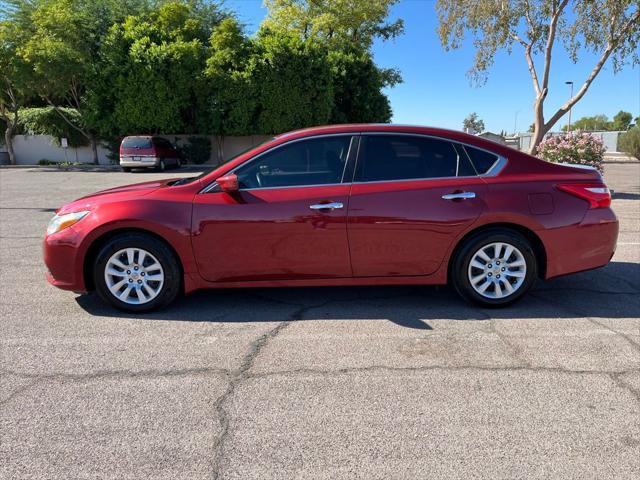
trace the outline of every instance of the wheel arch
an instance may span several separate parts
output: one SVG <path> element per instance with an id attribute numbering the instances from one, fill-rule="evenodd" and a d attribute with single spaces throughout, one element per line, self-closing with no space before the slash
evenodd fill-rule
<path id="1" fill-rule="evenodd" d="M 535 255 L 537 267 L 537 274 L 539 278 L 545 278 L 547 266 L 547 253 L 544 244 L 539 236 L 532 230 L 522 225 L 508 222 L 499 222 L 495 223 L 485 224 L 469 231 L 463 237 L 459 239 L 448 260 L 447 273 L 447 277 L 451 279 L 451 269 L 459 251 L 468 239 L 482 232 L 497 229 L 503 229 L 515 231 L 527 239 L 531 244 Z"/>
<path id="2" fill-rule="evenodd" d="M 163 243 L 172 253 L 177 261 L 181 274 L 181 290 L 184 290 L 184 268 L 181 257 L 173 246 L 160 235 L 148 229 L 132 227 L 121 227 L 103 233 L 92 241 L 87 250 L 83 260 L 83 278 L 85 287 L 87 291 L 93 291 L 95 288 L 93 273 L 94 262 L 101 248 L 111 239 L 119 235 L 135 233 L 147 235 Z"/>

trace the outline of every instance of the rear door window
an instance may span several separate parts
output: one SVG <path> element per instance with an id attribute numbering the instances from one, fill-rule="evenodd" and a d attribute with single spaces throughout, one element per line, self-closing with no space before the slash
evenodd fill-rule
<path id="1" fill-rule="evenodd" d="M 405 135 L 364 135 L 356 173 L 356 181 L 363 182 L 439 178 L 476 175 L 465 156 L 461 155 L 453 143 L 446 140 L 419 136 Z"/>

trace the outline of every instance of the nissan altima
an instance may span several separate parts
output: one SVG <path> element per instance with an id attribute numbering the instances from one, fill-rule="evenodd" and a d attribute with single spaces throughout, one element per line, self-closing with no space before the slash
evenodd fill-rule
<path id="1" fill-rule="evenodd" d="M 105 301 L 122 310 L 141 312 L 166 306 L 179 295 L 205 288 L 409 284 L 450 284 L 464 299 L 483 306 L 506 306 L 523 296 L 536 281 L 603 266 L 609 262 L 616 248 L 618 221 L 610 207 L 611 195 L 597 169 L 549 163 L 497 143 L 460 132 L 435 128 L 388 125 L 342 125 L 311 128 L 280 135 L 197 177 L 141 183 L 102 191 L 62 206 L 51 221 L 43 244 L 48 281 L 57 287 L 78 292 L 96 291 Z"/>

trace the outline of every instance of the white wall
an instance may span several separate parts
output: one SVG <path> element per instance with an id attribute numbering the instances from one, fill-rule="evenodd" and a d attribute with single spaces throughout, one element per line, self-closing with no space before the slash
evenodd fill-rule
<path id="1" fill-rule="evenodd" d="M 69 147 L 66 150 L 56 145 L 54 138 L 46 135 L 16 135 L 13 139 L 13 145 L 18 165 L 36 165 L 42 159 L 58 162 L 64 161 L 86 163 L 92 163 L 92 155 L 91 148 L 87 146 L 76 148 Z M 271 138 L 270 136 L 256 136 L 222 137 L 222 151 L 220 156 L 218 137 L 211 136 L 211 156 L 207 164 L 219 164 L 248 149 Z M 161 135 L 176 145 L 184 145 L 192 135 Z M 103 146 L 99 145 L 98 154 L 100 164 L 111 164 L 108 156 L 109 150 Z"/>
<path id="2" fill-rule="evenodd" d="M 71 162 L 92 163 L 92 152 L 90 147 L 69 148 L 65 149 L 58 146 L 54 143 L 54 138 L 46 135 L 17 135 L 13 137 L 13 146 L 16 157 L 16 161 L 18 165 L 32 165 L 37 164 L 39 160 L 44 159 L 59 162 L 67 161 Z M 108 150 L 100 145 L 98 149 L 99 164 L 107 164 L 111 163 L 107 157 Z"/>
<path id="3" fill-rule="evenodd" d="M 617 145 L 619 136 L 626 132 L 620 131 L 596 131 L 594 132 L 585 132 L 598 138 L 603 142 L 607 153 L 612 153 L 617 152 Z M 518 133 L 519 141 L 519 149 L 527 152 L 531 144 L 532 134 L 527 132 L 527 133 Z M 566 132 L 550 132 L 544 136 L 547 138 L 553 136 L 564 135 Z"/>

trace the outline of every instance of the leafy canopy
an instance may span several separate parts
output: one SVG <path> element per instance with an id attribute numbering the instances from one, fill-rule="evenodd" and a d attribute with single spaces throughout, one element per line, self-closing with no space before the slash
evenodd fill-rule
<path id="1" fill-rule="evenodd" d="M 328 53 L 321 45 L 287 33 L 264 32 L 255 39 L 246 39 L 239 33 L 239 26 L 234 22 L 228 21 L 223 23 L 212 39 L 212 55 L 208 58 L 205 74 L 210 80 L 214 92 L 212 109 L 217 132 L 224 134 L 272 134 L 301 127 L 327 123 L 333 103 L 332 75 L 326 59 Z"/>
<path id="2" fill-rule="evenodd" d="M 306 39 L 311 39 L 341 46 L 347 45 L 356 46 L 368 51 L 376 37 L 385 40 L 394 38 L 403 32 L 403 22 L 400 18 L 392 22 L 388 22 L 389 10 L 399 0 L 265 0 L 264 4 L 270 10 L 262 27 L 274 31 L 294 32 Z"/>
<path id="3" fill-rule="evenodd" d="M 571 124 L 572 131 L 576 130 L 585 131 L 627 131 L 632 121 L 632 114 L 621 110 L 614 116 L 612 122 L 605 114 L 600 114 L 592 116 L 588 116 L 582 117 Z M 564 125 L 562 129 L 563 131 L 567 131 L 568 125 Z"/>
<path id="4" fill-rule="evenodd" d="M 627 112 L 620 110 L 613 118 L 611 129 L 621 131 L 628 130 L 633 118 L 632 114 L 629 112 Z"/>
<path id="5" fill-rule="evenodd" d="M 98 52 L 99 70 L 95 75 L 93 88 L 89 95 L 93 109 L 91 120 L 104 135 L 121 135 L 133 132 L 175 132 L 194 133 L 205 129 L 209 120 L 206 111 L 206 87 L 203 83 L 203 71 L 206 62 L 209 38 L 225 14 L 207 8 L 205 16 L 198 7 L 184 2 L 172 1 L 137 15 L 128 16 L 123 22 L 113 24 L 106 34 Z"/>
<path id="6" fill-rule="evenodd" d="M 49 104 L 50 108 L 36 112 L 49 126 L 54 113 L 94 144 L 96 136 L 109 139 L 126 134 L 170 132 L 231 135 L 266 134 L 331 122 L 389 122 L 392 110 L 382 89 L 401 81 L 397 71 L 376 67 L 369 49 L 374 39 L 393 38 L 402 31 L 402 20 L 388 21 L 389 8 L 398 0 L 356 0 L 268 1 L 269 16 L 257 35 L 248 37 L 236 19 L 212 0 L 9 0 L 0 5 L 0 87 L 10 82 L 28 93 L 20 106 Z M 27 111 L 31 131 L 52 131 L 56 128 L 36 128 L 36 113 Z M 0 89 L 0 103 L 5 93 L 6 89 Z"/>
<path id="7" fill-rule="evenodd" d="M 60 145 L 60 138 L 67 138 L 69 146 L 74 147 L 87 145 L 87 139 L 76 129 L 72 127 L 51 107 L 34 107 L 21 109 L 19 119 L 20 130 L 29 134 L 41 134 L 53 136 L 55 142 Z M 76 110 L 68 108 L 63 108 L 63 112 L 68 119 L 79 127 L 82 125 L 82 119 L 80 115 Z"/>
<path id="8" fill-rule="evenodd" d="M 463 130 L 469 133 L 474 134 L 482 133 L 485 129 L 485 125 L 483 120 L 479 118 L 476 112 L 473 112 L 466 117 L 463 121 Z"/>
<path id="9" fill-rule="evenodd" d="M 640 161 L 640 126 L 635 126 L 620 136 L 618 143 L 618 150 L 619 150 L 635 157 Z"/>
<path id="10" fill-rule="evenodd" d="M 581 50 L 598 53 L 604 50 L 609 43 L 615 42 L 616 46 L 612 55 L 614 72 L 629 62 L 636 64 L 639 60 L 638 42 L 640 38 L 640 23 L 637 18 L 638 0 L 578 0 L 570 3 L 571 13 L 566 12 L 567 0 L 506 0 L 498 2 L 494 0 L 438 0 L 437 9 L 440 22 L 439 33 L 442 44 L 447 50 L 459 48 L 464 41 L 467 33 L 471 34 L 476 52 L 474 63 L 469 73 L 475 81 L 485 81 L 487 70 L 492 66 L 496 53 L 503 49 L 511 53 L 514 45 L 521 44 L 530 50 L 532 55 L 544 54 L 551 34 L 561 41 L 574 63 L 578 61 Z M 554 32 L 548 26 L 555 11 L 560 14 Z"/>

